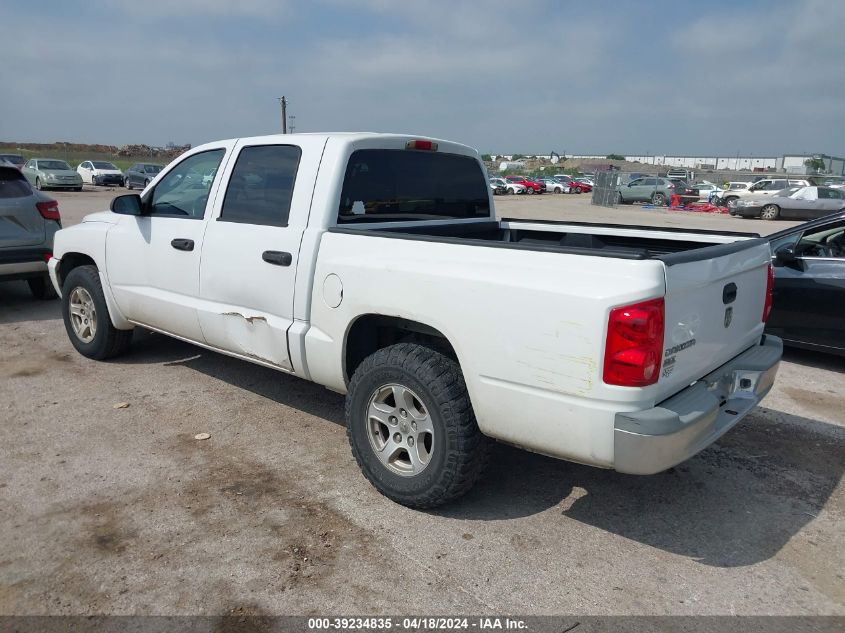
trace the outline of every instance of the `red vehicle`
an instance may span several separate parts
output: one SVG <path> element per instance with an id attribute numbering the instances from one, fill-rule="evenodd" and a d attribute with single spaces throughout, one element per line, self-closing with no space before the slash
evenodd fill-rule
<path id="1" fill-rule="evenodd" d="M 586 193 L 591 192 L 593 187 L 590 183 L 577 180 L 572 180 L 570 183 L 570 193 Z"/>
<path id="2" fill-rule="evenodd" d="M 522 185 L 526 188 L 526 194 L 543 193 L 545 190 L 545 185 L 521 176 L 511 176 L 506 178 L 506 181 Z"/>

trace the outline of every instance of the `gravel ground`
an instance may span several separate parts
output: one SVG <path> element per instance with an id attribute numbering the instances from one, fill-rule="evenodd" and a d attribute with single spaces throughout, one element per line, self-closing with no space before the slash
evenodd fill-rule
<path id="1" fill-rule="evenodd" d="M 845 464 L 844 359 L 788 350 L 775 388 L 761 407 L 715 445 L 673 470 L 651 477 L 634 477 L 558 461 L 500 445 L 486 479 L 463 501 L 436 512 L 414 512 L 385 500 L 364 481 L 351 457 L 342 422 L 342 398 L 315 385 L 155 334 L 138 333 L 131 353 L 114 362 L 96 363 L 76 354 L 64 334 L 57 302 L 32 301 L 24 283 L 0 285 L 0 614 L 307 614 L 311 613 L 684 614 L 845 614 L 845 552 L 842 475 Z M 612 210 L 590 208 L 587 196 L 497 198 L 499 216 L 609 221 L 769 232 L 790 225 L 631 207 Z M 113 192 L 56 193 L 67 225 L 106 205 Z M 200 431 L 212 434 L 207 442 L 192 439 Z"/>

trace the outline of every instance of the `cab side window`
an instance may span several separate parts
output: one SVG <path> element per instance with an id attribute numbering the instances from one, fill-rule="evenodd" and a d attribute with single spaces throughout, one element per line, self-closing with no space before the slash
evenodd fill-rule
<path id="1" fill-rule="evenodd" d="M 148 198 L 149 206 L 148 214 L 152 216 L 174 217 L 196 219 L 203 219 L 214 172 L 224 156 L 225 150 L 221 148 L 195 154 L 185 159 L 170 171 L 154 188 Z"/>
<path id="2" fill-rule="evenodd" d="M 230 178 L 220 215 L 219 221 L 283 227 L 288 225 L 292 195 L 301 154 L 300 147 L 287 145 L 265 145 L 242 148 Z"/>
<path id="3" fill-rule="evenodd" d="M 804 232 L 795 248 L 797 257 L 828 257 L 841 258 L 845 257 L 845 223 L 839 222 L 832 226 L 828 225 L 819 230 Z"/>

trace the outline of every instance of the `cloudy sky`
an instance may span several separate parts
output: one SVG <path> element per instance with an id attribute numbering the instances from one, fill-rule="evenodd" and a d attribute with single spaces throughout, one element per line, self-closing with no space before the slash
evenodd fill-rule
<path id="1" fill-rule="evenodd" d="M 83 2 L 40 0 L 33 2 L 3 2 L 0 12 L 0 87 L 0 140 L 164 144 L 170 141 L 197 144 L 214 139 L 276 132 L 280 127 L 278 96 L 287 95 L 297 131 L 388 131 L 417 133 L 462 141 L 487 152 L 646 153 L 776 155 L 793 152 L 845 153 L 845 0 L 574 1 L 354 0 L 87 0 Z"/>

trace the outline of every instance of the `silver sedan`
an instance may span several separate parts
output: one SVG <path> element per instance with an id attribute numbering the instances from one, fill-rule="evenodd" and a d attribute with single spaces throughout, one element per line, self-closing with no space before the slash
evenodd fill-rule
<path id="1" fill-rule="evenodd" d="M 771 196 L 753 196 L 738 200 L 732 210 L 733 214 L 743 217 L 758 217 L 766 220 L 785 219 L 797 219 L 802 220 L 822 217 L 845 208 L 845 191 L 828 187 L 806 186 L 808 187 L 792 187 L 782 190 Z"/>

